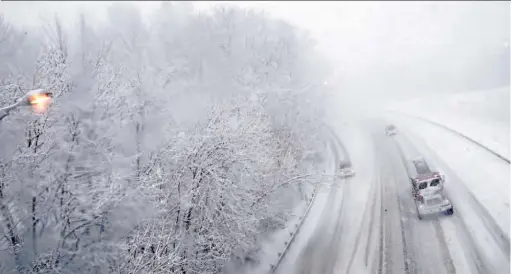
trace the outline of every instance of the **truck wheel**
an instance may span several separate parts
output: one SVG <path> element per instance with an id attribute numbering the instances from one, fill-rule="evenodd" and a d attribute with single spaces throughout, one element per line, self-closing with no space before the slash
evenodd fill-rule
<path id="1" fill-rule="evenodd" d="M 446 211 L 446 215 L 453 215 L 454 211 L 453 207 L 450 208 L 450 209 Z"/>
<path id="2" fill-rule="evenodd" d="M 423 215 L 419 214 L 417 215 L 419 220 L 422 220 L 422 216 Z"/>

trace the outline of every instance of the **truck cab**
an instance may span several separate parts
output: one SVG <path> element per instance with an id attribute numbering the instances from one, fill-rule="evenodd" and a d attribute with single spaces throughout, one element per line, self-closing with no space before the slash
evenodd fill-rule
<path id="1" fill-rule="evenodd" d="M 439 173 L 435 173 L 437 174 L 431 174 L 431 176 L 425 176 L 412 179 L 412 186 L 413 196 L 415 197 L 420 194 L 423 195 L 431 195 L 431 194 L 443 192 L 443 180 Z"/>
<path id="2" fill-rule="evenodd" d="M 430 168 L 425 159 L 421 157 L 418 157 L 409 161 L 407 166 L 412 186 L 412 195 L 415 201 L 417 208 L 417 212 L 419 219 L 426 215 L 444 213 L 448 215 L 452 215 L 454 211 L 453 207 L 450 201 L 445 195 L 444 190 L 445 176 Z"/>
<path id="3" fill-rule="evenodd" d="M 434 191 L 443 190 L 443 186 L 445 181 L 445 177 L 438 172 L 431 169 L 423 157 L 419 157 L 409 161 L 408 171 L 414 192 L 419 192 Z"/>

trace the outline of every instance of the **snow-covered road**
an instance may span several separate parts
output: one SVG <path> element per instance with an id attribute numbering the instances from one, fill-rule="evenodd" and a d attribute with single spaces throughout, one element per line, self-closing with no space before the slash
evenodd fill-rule
<path id="1" fill-rule="evenodd" d="M 486 273 L 497 274 L 509 273 L 509 229 L 503 227 L 510 218 L 496 220 L 501 212 L 490 214 L 487 208 L 495 208 L 496 204 L 485 200 L 471 191 L 474 182 L 458 174 L 460 165 L 448 165 L 435 149 L 418 134 L 403 120 L 397 121 L 392 117 L 381 119 L 368 119 L 347 125 L 342 122 L 332 127 L 345 147 L 357 172 L 356 176 L 347 180 L 338 180 L 326 191 L 324 205 L 307 219 L 304 225 L 311 225 L 312 230 L 298 238 L 296 243 L 291 247 L 283 262 L 277 269 L 276 273 L 355 273 Z M 445 174 L 447 194 L 454 204 L 455 215 L 423 220 L 417 218 L 408 177 L 403 162 L 403 155 L 414 156 L 418 154 L 425 156 L 427 160 Z M 401 133 L 393 137 L 386 137 L 383 129 L 389 121 L 398 125 Z M 509 200 L 508 189 L 498 198 Z M 437 139 L 447 138 L 440 133 L 436 133 Z M 501 167 L 498 172 L 505 172 L 505 167 Z"/>

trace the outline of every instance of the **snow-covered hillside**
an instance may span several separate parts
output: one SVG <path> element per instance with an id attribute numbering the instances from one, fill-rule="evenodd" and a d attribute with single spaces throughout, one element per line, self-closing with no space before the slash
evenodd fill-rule
<path id="1" fill-rule="evenodd" d="M 499 88 L 499 89 L 444 95 L 436 94 L 428 97 L 424 97 L 404 102 L 394 103 L 388 109 L 419 116 L 446 126 L 459 132 L 477 141 L 509 159 L 510 117 L 510 91 L 509 87 Z"/>

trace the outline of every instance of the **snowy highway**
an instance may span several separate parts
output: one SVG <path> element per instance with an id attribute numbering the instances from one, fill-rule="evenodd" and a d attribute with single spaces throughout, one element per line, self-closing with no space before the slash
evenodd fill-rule
<path id="1" fill-rule="evenodd" d="M 325 186 L 315 201 L 321 205 L 314 206 L 303 226 L 309 226 L 298 234 L 295 242 L 275 272 L 280 274 L 295 273 L 442 273 L 509 273 L 509 231 L 505 224 L 509 224 L 509 216 L 503 226 L 501 215 L 491 214 L 469 188 L 470 184 L 466 182 L 419 136 L 409 127 L 406 120 L 390 116 L 385 121 L 381 119 L 364 119 L 349 125 L 334 125 L 333 130 L 347 150 L 338 149 L 338 159 L 347 153 L 357 173 L 355 177 L 345 180 L 338 179 L 330 186 Z M 454 206 L 454 215 L 418 220 L 412 196 L 411 187 L 403 162 L 403 158 L 421 154 L 446 176 L 446 192 Z M 385 136 L 383 129 L 390 121 L 398 126 L 400 133 L 392 137 Z M 509 165 L 500 165 L 500 172 L 509 174 Z M 483 158 L 490 155 L 477 155 Z M 477 151 L 482 154 L 489 152 Z"/>

